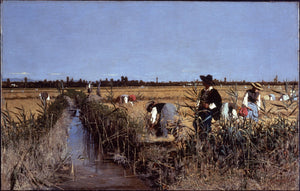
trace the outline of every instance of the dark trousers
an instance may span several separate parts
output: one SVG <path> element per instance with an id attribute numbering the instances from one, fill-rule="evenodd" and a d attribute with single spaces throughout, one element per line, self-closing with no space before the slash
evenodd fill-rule
<path id="1" fill-rule="evenodd" d="M 212 113 L 212 112 L 207 110 L 205 111 L 200 111 L 198 114 L 199 117 L 196 117 L 196 118 L 193 123 L 194 128 L 196 132 L 196 133 L 205 132 L 209 133 L 211 130 Z"/>

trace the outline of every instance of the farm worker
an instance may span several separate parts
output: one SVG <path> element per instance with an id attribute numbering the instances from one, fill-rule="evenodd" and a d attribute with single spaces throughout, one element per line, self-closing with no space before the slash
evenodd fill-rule
<path id="1" fill-rule="evenodd" d="M 178 113 L 176 108 L 174 104 L 170 103 L 156 103 L 153 101 L 152 101 L 146 106 L 146 110 L 151 113 L 151 123 L 153 127 L 155 123 L 156 124 L 157 124 L 159 128 L 160 132 L 157 134 L 162 134 L 163 137 L 168 137 L 168 132 L 167 127 L 168 123 L 170 123 L 175 122 L 176 118 L 177 116 L 178 118 Z M 157 118 L 157 114 L 159 114 L 158 120 Z"/>
<path id="2" fill-rule="evenodd" d="M 211 122 L 213 117 L 215 121 L 220 119 L 220 111 L 222 104 L 222 99 L 218 91 L 213 87 L 214 83 L 213 80 L 212 75 L 208 75 L 206 76 L 200 75 L 200 80 L 201 78 L 204 87 L 198 96 L 196 107 L 197 107 L 196 115 L 196 119 L 193 123 L 196 133 L 198 133 L 198 124 L 204 131 L 209 132 L 211 131 Z"/>
<path id="3" fill-rule="evenodd" d="M 286 94 L 282 94 L 284 95 L 280 95 L 282 96 L 278 99 L 281 101 L 286 101 L 290 99 L 290 97 Z"/>
<path id="4" fill-rule="evenodd" d="M 248 110 L 248 115 L 245 117 L 252 119 L 257 122 L 258 120 L 261 103 L 261 99 L 260 90 L 263 90 L 262 85 L 257 82 L 255 83 L 251 83 L 252 87 L 252 89 L 247 90 L 244 96 L 243 101 L 243 106 L 247 108 Z"/>
<path id="5" fill-rule="evenodd" d="M 133 106 L 133 104 L 136 100 L 136 96 L 134 95 L 129 95 L 129 98 L 128 99 L 132 106 Z"/>
<path id="6" fill-rule="evenodd" d="M 234 103 L 223 103 L 220 111 L 222 117 L 227 120 L 238 119 L 237 107 L 236 106 Z"/>
<path id="7" fill-rule="evenodd" d="M 124 94 L 125 95 L 121 95 L 122 103 L 126 103 L 127 105 L 128 101 L 128 95 Z"/>
<path id="8" fill-rule="evenodd" d="M 91 81 L 89 81 L 88 86 L 88 93 L 90 96 L 91 91 L 92 93 L 92 88 Z"/>
<path id="9" fill-rule="evenodd" d="M 136 101 L 136 96 L 134 95 L 129 95 L 129 101 L 134 101 L 132 102 Z"/>
<path id="10" fill-rule="evenodd" d="M 115 101 L 117 103 L 121 104 L 126 103 L 127 105 L 128 99 L 128 95 L 124 94 L 119 96 L 118 96 Z"/>
<path id="11" fill-rule="evenodd" d="M 98 84 L 97 90 L 97 94 L 100 98 L 101 96 L 100 89 L 101 83 L 101 79 Z"/>
<path id="12" fill-rule="evenodd" d="M 274 94 L 269 94 L 269 100 L 271 101 L 275 101 L 276 99 Z"/>
<path id="13" fill-rule="evenodd" d="M 45 106 L 48 100 L 49 102 L 50 100 L 50 95 L 46 92 L 42 92 L 38 94 L 40 95 L 39 96 L 42 101 L 44 105 Z"/>

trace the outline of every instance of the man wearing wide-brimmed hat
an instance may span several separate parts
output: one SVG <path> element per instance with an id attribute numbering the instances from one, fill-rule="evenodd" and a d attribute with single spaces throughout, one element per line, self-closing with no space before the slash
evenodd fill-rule
<path id="1" fill-rule="evenodd" d="M 260 83 L 256 82 L 255 83 L 251 83 L 252 89 L 247 90 L 244 96 L 243 102 L 243 106 L 247 108 L 248 109 L 248 113 L 247 118 L 253 119 L 253 120 L 257 122 L 258 120 L 261 103 L 261 101 L 260 90 L 264 90 L 263 89 Z"/>
<path id="2" fill-rule="evenodd" d="M 213 87 L 214 83 L 213 80 L 212 75 L 208 75 L 206 76 L 200 75 L 200 80 L 201 78 L 204 87 L 198 96 L 197 105 L 196 119 L 194 122 L 194 127 L 197 133 L 199 131 L 198 129 L 199 125 L 201 129 L 207 132 L 211 132 L 211 122 L 213 117 L 217 121 L 220 117 L 220 109 L 222 105 L 222 100 L 220 95 L 217 90 Z"/>

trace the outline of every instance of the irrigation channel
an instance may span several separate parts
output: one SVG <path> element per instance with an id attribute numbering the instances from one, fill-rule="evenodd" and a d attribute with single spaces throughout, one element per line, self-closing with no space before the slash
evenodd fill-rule
<path id="1" fill-rule="evenodd" d="M 72 179 L 67 181 L 56 184 L 60 189 L 66 190 L 149 190 L 149 187 L 146 186 L 144 182 L 135 176 L 127 169 L 125 169 L 117 164 L 114 163 L 112 159 L 106 156 L 101 156 L 100 151 L 95 148 L 90 134 L 84 129 L 79 117 L 79 110 L 78 109 L 74 110 L 75 114 L 69 127 L 68 150 L 71 155 L 72 165 L 71 173 Z"/>

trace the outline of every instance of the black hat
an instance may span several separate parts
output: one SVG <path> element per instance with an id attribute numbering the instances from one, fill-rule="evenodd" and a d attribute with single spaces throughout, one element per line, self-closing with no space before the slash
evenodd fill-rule
<path id="1" fill-rule="evenodd" d="M 207 76 L 201 75 L 200 74 L 200 79 L 207 84 L 212 85 L 214 84 L 213 80 L 212 75 L 208 74 Z"/>
<path id="2" fill-rule="evenodd" d="M 153 105 L 154 107 L 155 102 L 152 100 L 153 101 L 149 101 L 146 105 L 146 110 L 149 112 L 151 112 Z"/>

